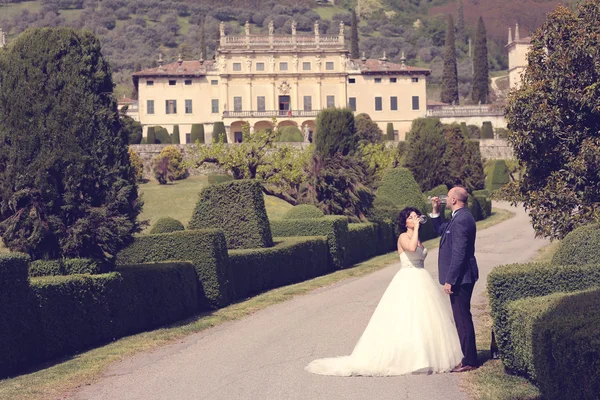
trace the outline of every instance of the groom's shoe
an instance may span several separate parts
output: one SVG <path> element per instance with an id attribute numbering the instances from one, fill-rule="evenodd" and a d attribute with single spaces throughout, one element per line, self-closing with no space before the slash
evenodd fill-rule
<path id="1" fill-rule="evenodd" d="M 455 373 L 472 371 L 478 368 L 473 366 L 467 365 L 463 365 L 462 362 L 450 371 L 453 372 L 457 372 Z"/>

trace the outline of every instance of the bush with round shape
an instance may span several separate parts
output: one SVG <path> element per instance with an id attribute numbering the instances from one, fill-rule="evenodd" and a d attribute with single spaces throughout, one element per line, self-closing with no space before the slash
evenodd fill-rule
<path id="1" fill-rule="evenodd" d="M 223 142 L 227 144 L 227 137 L 225 127 L 223 122 L 222 121 L 218 121 L 214 123 L 213 127 L 212 138 L 212 142 L 215 143 L 221 140 L 221 135 L 223 138 Z"/>
<path id="2" fill-rule="evenodd" d="M 188 177 L 189 173 L 184 165 L 182 152 L 175 146 L 165 146 L 155 160 L 154 167 L 155 176 L 159 183 L 164 184 L 168 181 L 180 180 Z"/>
<path id="3" fill-rule="evenodd" d="M 158 126 L 156 127 L 155 128 L 155 134 L 156 142 L 159 144 L 170 144 L 171 142 L 171 138 L 166 128 L 160 127 L 162 126 Z"/>
<path id="4" fill-rule="evenodd" d="M 313 205 L 303 204 L 296 206 L 292 208 L 283 215 L 282 219 L 302 219 L 319 218 L 324 217 L 324 213 L 320 209 Z"/>
<path id="5" fill-rule="evenodd" d="M 301 131 L 297 127 L 293 126 L 286 126 L 279 129 L 279 133 L 278 142 L 304 142 L 304 137 Z"/>
<path id="6" fill-rule="evenodd" d="M 558 265 L 573 265 L 600 264 L 600 224 L 595 223 L 583 226 L 578 228 L 567 234 L 560 244 L 552 259 L 552 263 Z"/>
<path id="7" fill-rule="evenodd" d="M 185 229 L 183 224 L 179 221 L 171 217 L 163 217 L 158 219 L 151 229 L 149 233 L 152 234 L 157 234 L 168 233 L 172 232 L 181 231 Z"/>
<path id="8" fill-rule="evenodd" d="M 205 144 L 205 138 L 204 125 L 202 124 L 193 124 L 191 130 L 191 143 L 196 144 L 194 143 L 199 142 L 201 144 Z"/>

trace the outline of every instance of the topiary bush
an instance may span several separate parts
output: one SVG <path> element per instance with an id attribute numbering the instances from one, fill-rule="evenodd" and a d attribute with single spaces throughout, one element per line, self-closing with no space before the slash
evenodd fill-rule
<path id="1" fill-rule="evenodd" d="M 493 327 L 501 358 L 505 367 L 516 372 L 524 372 L 520 362 L 514 358 L 515 353 L 512 338 L 511 328 L 508 322 L 508 304 L 512 301 L 528 297 L 546 296 L 553 293 L 583 290 L 600 286 L 600 268 L 597 264 L 561 266 L 547 263 L 528 263 L 526 264 L 514 264 L 497 267 L 489 274 L 487 282 L 488 295 L 494 324 Z"/>
<path id="2" fill-rule="evenodd" d="M 213 184 L 227 182 L 234 180 L 233 176 L 228 175 L 218 174 L 210 174 L 207 176 L 207 180 L 209 184 Z"/>
<path id="3" fill-rule="evenodd" d="M 227 139 L 225 127 L 223 122 L 221 121 L 216 121 L 213 126 L 212 139 L 212 143 L 215 143 L 221 140 L 221 135 L 223 138 L 223 142 L 227 144 Z"/>
<path id="4" fill-rule="evenodd" d="M 139 184 L 143 181 L 143 162 L 141 158 L 137 152 L 131 147 L 129 147 L 129 155 L 130 161 L 133 167 L 135 168 L 136 172 L 136 179 Z"/>
<path id="5" fill-rule="evenodd" d="M 386 172 L 380 185 L 377 190 L 376 195 L 377 198 L 384 198 L 390 202 L 396 207 L 400 209 L 409 206 L 414 207 L 420 210 L 425 210 L 425 203 L 419 186 L 410 172 L 407 168 L 395 168 Z"/>
<path id="6" fill-rule="evenodd" d="M 467 126 L 468 134 L 468 138 L 471 139 L 480 139 L 481 137 L 481 129 L 476 125 L 469 125 Z"/>
<path id="7" fill-rule="evenodd" d="M 180 137 L 179 125 L 174 125 L 173 130 L 173 132 L 170 137 L 172 145 L 173 144 L 181 144 Z"/>
<path id="8" fill-rule="evenodd" d="M 89 258 L 68 258 L 64 259 L 44 260 L 37 260 L 30 263 L 28 273 L 30 277 L 53 276 L 59 276 L 81 274 L 100 274 L 105 273 L 113 269 L 111 265 Z"/>
<path id="9" fill-rule="evenodd" d="M 237 180 L 204 187 L 200 193 L 198 201 L 187 229 L 217 228 L 223 230 L 227 241 L 228 249 L 272 247 L 273 241 L 265 206 L 263 193 L 261 184 L 255 180 Z"/>
<path id="10" fill-rule="evenodd" d="M 185 229 L 183 224 L 179 221 L 171 217 L 163 217 L 158 219 L 151 229 L 149 233 L 152 234 L 158 234 L 174 232 L 178 231 L 182 231 Z"/>
<path id="11" fill-rule="evenodd" d="M 567 234 L 560 244 L 552 259 L 552 263 L 559 265 L 582 265 L 595 263 L 600 265 L 600 224 L 590 224 L 578 228 Z"/>
<path id="12" fill-rule="evenodd" d="M 303 204 L 293 207 L 285 213 L 282 217 L 282 219 L 302 219 L 319 218 L 324 217 L 324 213 L 320 209 L 313 205 Z"/>
<path id="13" fill-rule="evenodd" d="M 278 142 L 304 142 L 304 137 L 301 131 L 297 127 L 293 126 L 286 126 L 279 129 L 279 133 Z"/>
<path id="14" fill-rule="evenodd" d="M 318 114 L 316 122 L 316 131 L 319 133 L 314 137 L 315 151 L 322 157 L 332 157 L 336 154 L 344 156 L 352 154 L 356 151 L 359 138 L 356 134 L 354 114 L 350 109 L 327 108 L 323 110 Z"/>
<path id="15" fill-rule="evenodd" d="M 494 139 L 494 133 L 492 125 L 493 124 L 489 121 L 484 121 L 482 127 L 481 134 L 481 138 L 484 139 Z"/>
<path id="16" fill-rule="evenodd" d="M 56 260 L 36 260 L 29 263 L 28 270 L 28 274 L 30 277 L 51 276 L 61 276 L 67 274 L 65 270 L 64 265 L 61 259 Z"/>
<path id="17" fill-rule="evenodd" d="M 386 140 L 389 141 L 393 141 L 395 140 L 394 129 L 393 123 L 388 123 L 386 129 Z"/>
<path id="18" fill-rule="evenodd" d="M 155 133 L 156 143 L 161 144 L 171 144 L 171 138 L 166 128 L 160 127 L 162 126 L 159 126 L 155 127 Z"/>
<path id="19" fill-rule="evenodd" d="M 489 192 L 493 192 L 499 189 L 508 183 L 509 183 L 510 179 L 508 168 L 505 160 L 492 160 L 489 167 L 485 181 L 485 189 L 489 191 Z"/>
<path id="20" fill-rule="evenodd" d="M 204 125 L 202 124 L 193 124 L 191 129 L 191 133 L 190 137 L 191 143 L 196 144 L 194 143 L 198 142 L 201 144 L 205 144 L 205 136 Z"/>
<path id="21" fill-rule="evenodd" d="M 159 183 L 164 184 L 170 181 L 185 179 L 189 176 L 189 171 L 185 167 L 181 150 L 175 146 L 166 146 L 161 151 L 159 155 L 155 158 L 154 167 L 155 176 Z"/>
<path id="22" fill-rule="evenodd" d="M 353 265 L 379 254 L 379 228 L 377 223 L 353 223 L 348 226 L 347 264 L 349 265 Z"/>
<path id="23" fill-rule="evenodd" d="M 302 281 L 325 274 L 328 270 L 328 246 L 326 237 L 300 237 L 294 238 L 277 239 L 277 243 L 272 248 L 233 250 L 229 251 L 229 260 L 231 271 L 231 282 L 234 289 L 236 300 L 241 300 L 258 293 L 274 288 Z"/>
<path id="24" fill-rule="evenodd" d="M 147 131 L 146 142 L 148 144 L 155 144 L 156 142 L 156 138 L 155 127 L 148 127 Z"/>
<path id="25" fill-rule="evenodd" d="M 492 212 L 492 201 L 489 192 L 486 190 L 475 190 L 472 194 L 475 199 L 479 202 L 482 219 L 485 219 L 491 216 Z"/>

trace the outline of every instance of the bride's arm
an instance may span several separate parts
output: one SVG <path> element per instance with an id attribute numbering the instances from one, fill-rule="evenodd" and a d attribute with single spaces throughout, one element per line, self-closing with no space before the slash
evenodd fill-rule
<path id="1" fill-rule="evenodd" d="M 405 251 L 415 252 L 418 246 L 418 228 L 416 223 L 415 230 L 411 238 L 407 233 L 402 233 L 399 238 L 398 241 L 399 250 L 402 249 Z"/>

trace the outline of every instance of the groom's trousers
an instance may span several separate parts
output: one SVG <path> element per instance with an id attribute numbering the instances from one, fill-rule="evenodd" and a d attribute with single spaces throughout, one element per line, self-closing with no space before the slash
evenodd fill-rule
<path id="1" fill-rule="evenodd" d="M 449 296 L 461 346 L 464 357 L 461 365 L 478 366 L 477 356 L 477 352 L 474 326 L 470 309 L 474 283 L 452 286 L 453 293 Z"/>

